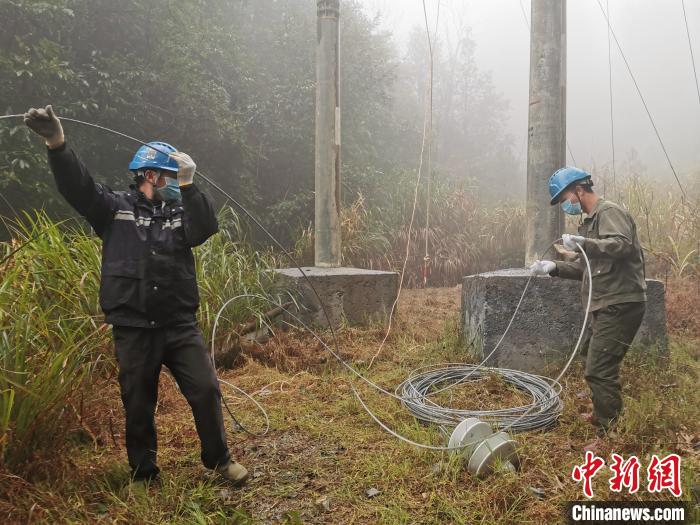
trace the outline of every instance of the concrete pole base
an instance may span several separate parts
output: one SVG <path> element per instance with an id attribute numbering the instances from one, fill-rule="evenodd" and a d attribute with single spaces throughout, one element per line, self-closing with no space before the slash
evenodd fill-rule
<path id="1" fill-rule="evenodd" d="M 557 365 L 570 355 L 578 337 L 584 314 L 580 301 L 580 282 L 550 277 L 537 277 L 532 279 L 518 314 L 508 334 L 487 364 L 493 366 L 540 373 L 549 365 Z M 528 279 L 529 271 L 522 269 L 506 269 L 464 277 L 462 288 L 461 329 L 465 344 L 477 359 L 482 359 L 491 352 L 506 329 Z M 647 308 L 644 320 L 632 347 L 647 349 L 654 347 L 662 351 L 667 349 L 665 298 L 665 288 L 661 281 L 647 279 Z"/>
<path id="2" fill-rule="evenodd" d="M 333 327 L 337 328 L 344 321 L 352 325 L 365 325 L 371 322 L 383 321 L 387 319 L 398 290 L 399 277 L 398 273 L 345 267 L 301 267 L 322 300 Z M 276 275 L 282 285 L 297 292 L 305 310 L 299 315 L 305 323 L 327 328 L 328 323 L 318 299 L 298 268 L 275 269 Z"/>

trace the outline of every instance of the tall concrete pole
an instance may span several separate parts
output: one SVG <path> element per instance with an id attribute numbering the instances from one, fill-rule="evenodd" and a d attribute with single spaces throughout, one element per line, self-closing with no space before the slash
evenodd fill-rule
<path id="1" fill-rule="evenodd" d="M 531 21 L 530 86 L 528 141 L 526 263 L 539 259 L 552 241 L 561 236 L 564 224 L 564 218 L 560 206 L 549 206 L 548 178 L 558 169 L 564 166 L 566 159 L 566 0 L 532 0 Z"/>
<path id="2" fill-rule="evenodd" d="M 341 263 L 340 209 L 340 113 L 339 90 L 339 0 L 317 0 L 317 33 L 316 92 L 315 163 L 315 265 L 321 267 L 338 267 Z"/>

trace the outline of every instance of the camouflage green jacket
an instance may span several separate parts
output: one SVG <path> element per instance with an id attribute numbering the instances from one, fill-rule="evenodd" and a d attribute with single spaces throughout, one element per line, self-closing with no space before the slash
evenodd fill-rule
<path id="1" fill-rule="evenodd" d="M 593 280 L 591 306 L 591 312 L 613 304 L 646 301 L 646 290 L 644 257 L 638 237 L 634 221 L 630 214 L 620 206 L 601 198 L 588 216 L 578 228 L 579 234 L 586 238 L 583 248 L 590 261 Z M 585 308 L 588 297 L 588 277 L 585 267 L 585 261 L 580 255 L 572 262 L 556 261 L 556 268 L 551 275 L 564 278 L 582 280 L 582 300 Z"/>

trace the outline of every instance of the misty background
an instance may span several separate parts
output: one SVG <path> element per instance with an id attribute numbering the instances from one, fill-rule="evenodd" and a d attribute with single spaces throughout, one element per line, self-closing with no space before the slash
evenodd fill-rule
<path id="1" fill-rule="evenodd" d="M 600 5 L 610 9 L 610 23 L 632 69 L 676 170 L 687 182 L 700 165 L 700 100 L 696 87 L 681 1 L 637 0 L 601 0 Z M 463 34 L 473 42 L 475 63 L 480 70 L 490 74 L 495 89 L 508 103 L 504 130 L 512 136 L 519 171 L 526 170 L 529 66 L 529 38 L 530 0 L 425 0 L 428 18 L 433 29 L 439 5 L 438 46 L 446 46 Z M 577 163 L 592 170 L 612 162 L 607 23 L 596 0 L 569 0 L 567 7 L 567 138 Z M 616 161 L 624 163 L 633 156 L 655 176 L 670 175 L 670 169 L 617 47 L 611 40 L 612 87 Z M 411 32 L 416 28 L 425 29 L 422 1 L 362 0 L 363 8 L 380 22 L 380 27 L 390 32 L 397 47 L 405 51 Z M 685 1 L 686 12 L 696 65 L 700 54 L 700 1 Z M 434 76 L 438 81 L 453 74 L 449 69 L 437 69 Z M 568 163 L 573 161 L 567 152 Z"/>
<path id="2" fill-rule="evenodd" d="M 314 139 L 316 0 L 211 0 L 172 2 L 165 0 L 56 0 L 49 3 L 26 0 L 0 0 L 0 111 L 7 115 L 52 103 L 58 115 L 98 123 L 146 140 L 163 140 L 192 155 L 201 170 L 234 195 L 288 246 L 311 245 L 314 190 Z M 447 253 L 468 222 L 489 226 L 499 210 L 514 210 L 501 230 L 518 239 L 525 189 L 530 7 L 528 0 L 425 0 L 434 51 L 432 142 L 422 137 L 427 120 L 430 63 L 422 0 L 346 0 L 341 2 L 342 201 L 347 214 L 355 214 L 355 222 L 344 217 L 343 247 L 373 267 L 392 265 L 369 255 L 401 250 L 408 236 L 433 235 L 432 245 Z M 682 183 L 694 199 L 700 188 L 700 106 L 680 1 L 614 0 L 609 6 L 612 25 L 625 52 Z M 568 1 L 568 125 L 569 161 L 591 171 L 604 194 L 609 187 L 612 169 L 607 26 L 596 0 Z M 611 58 L 617 180 L 645 179 L 659 196 L 679 191 L 636 91 L 613 42 Z M 41 142 L 17 119 L 0 123 L 0 214 L 10 218 L 41 207 L 55 217 L 75 216 L 56 191 Z M 138 145 L 111 135 L 66 123 L 66 137 L 99 182 L 125 190 L 132 179 L 126 168 Z M 696 57 L 700 57 L 700 1 L 686 1 L 689 29 Z M 461 209 L 461 215 L 435 217 L 429 233 L 423 232 L 429 200 L 434 200 L 433 212 Z M 494 234 L 474 226 L 468 246 L 481 245 Z M 419 166 L 421 175 L 414 229 L 408 229 Z M 492 252 L 519 254 L 519 244 L 503 250 L 494 240 Z M 460 275 L 465 266 L 451 263 L 449 272 Z M 220 207 L 227 201 L 210 190 Z"/>

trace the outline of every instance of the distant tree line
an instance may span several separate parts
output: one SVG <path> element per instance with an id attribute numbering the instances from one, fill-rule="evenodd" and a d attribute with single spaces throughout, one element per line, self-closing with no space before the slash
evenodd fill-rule
<path id="1" fill-rule="evenodd" d="M 0 0 L 0 113 L 23 113 L 28 107 L 52 103 L 59 115 L 95 122 L 147 140 L 162 139 L 191 154 L 198 166 L 269 224 L 273 232 L 290 244 L 313 219 L 316 2 L 312 0 L 50 0 Z M 394 40 L 352 0 L 343 1 L 341 18 L 342 192 L 345 203 L 354 202 L 360 192 L 367 207 L 381 211 L 387 202 L 403 195 L 412 202 L 412 182 L 417 168 L 425 114 L 429 59 L 424 31 L 415 30 L 405 52 L 399 51 Z M 519 178 L 509 138 L 504 133 L 505 102 L 495 92 L 487 74 L 477 70 L 474 61 L 474 46 L 466 30 L 461 38 L 436 47 L 435 60 L 433 172 L 438 184 L 471 187 L 486 199 L 499 195 L 519 196 Z M 69 213 L 54 187 L 40 142 L 26 131 L 21 121 L 4 121 L 0 128 L 0 212 L 7 217 L 22 210 L 44 207 L 55 217 Z M 66 123 L 67 140 L 80 154 L 97 180 L 121 190 L 131 181 L 126 167 L 137 145 L 108 134 Z M 221 205 L 226 201 L 211 191 Z"/>

